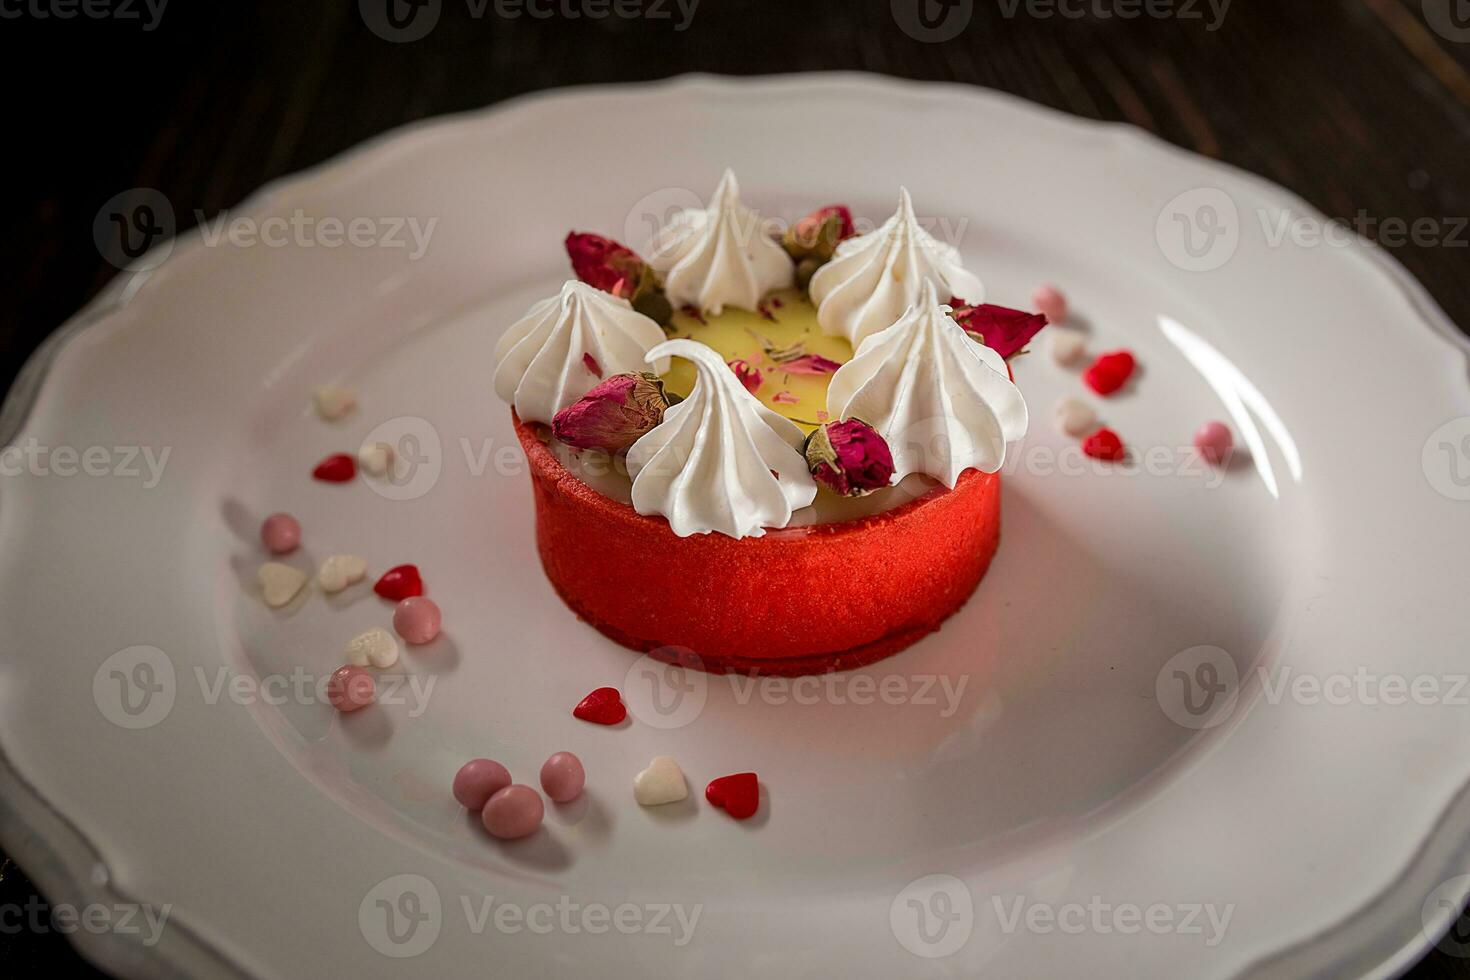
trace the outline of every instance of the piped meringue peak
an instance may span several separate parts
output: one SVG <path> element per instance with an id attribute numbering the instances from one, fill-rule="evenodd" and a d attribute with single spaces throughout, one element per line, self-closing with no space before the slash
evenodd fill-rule
<path id="1" fill-rule="evenodd" d="M 606 376 L 644 370 L 646 352 L 664 341 L 664 332 L 653 320 L 633 310 L 628 301 L 572 279 L 564 284 L 558 295 L 539 302 L 506 331 L 497 344 L 494 383 L 497 396 L 512 404 L 522 421 L 550 424 L 558 411 L 575 403 Z M 659 374 L 668 370 L 666 358 L 654 366 Z"/>
<path id="2" fill-rule="evenodd" d="M 789 287 L 794 283 L 795 263 L 782 246 L 766 235 L 756 212 L 741 203 L 735 174 L 727 168 L 706 209 L 686 209 L 676 214 L 654 238 L 648 263 L 663 277 L 666 296 L 675 307 L 692 306 L 703 312 L 719 315 L 726 304 L 754 312 L 764 296 L 774 290 Z"/>
<path id="3" fill-rule="evenodd" d="M 911 473 L 925 473 L 953 488 L 963 471 L 972 467 L 988 473 L 998 471 L 1004 462 L 1007 442 L 1023 437 L 1028 425 L 1027 407 L 1019 390 L 1010 379 L 1004 359 L 995 351 L 970 339 L 950 314 L 950 307 L 940 302 L 935 281 L 924 280 L 917 301 L 891 326 L 862 340 L 853 358 L 833 375 L 828 392 L 828 411 L 835 419 L 861 418 L 874 427 L 892 450 L 897 480 Z"/>
<path id="4" fill-rule="evenodd" d="M 855 349 L 869 336 L 888 328 L 918 301 L 925 282 L 935 286 L 942 297 L 958 296 L 973 304 L 983 301 L 983 284 L 962 266 L 958 250 L 934 237 L 919 225 L 908 189 L 901 189 L 898 210 L 888 221 L 870 233 L 841 242 L 832 260 L 817 270 L 810 282 L 811 300 L 818 308 L 818 322 L 825 333 L 846 337 Z"/>
<path id="5" fill-rule="evenodd" d="M 632 504 L 639 514 L 664 516 L 677 536 L 717 532 L 736 538 L 763 536 L 765 528 L 785 528 L 794 511 L 812 504 L 818 490 L 802 453 L 804 435 L 798 426 L 756 401 L 716 351 L 697 341 L 680 339 L 664 342 L 647 352 L 649 362 L 676 356 L 694 363 L 698 375 L 689 397 L 666 410 L 663 422 L 632 445 L 627 454 L 627 469 L 632 479 Z"/>

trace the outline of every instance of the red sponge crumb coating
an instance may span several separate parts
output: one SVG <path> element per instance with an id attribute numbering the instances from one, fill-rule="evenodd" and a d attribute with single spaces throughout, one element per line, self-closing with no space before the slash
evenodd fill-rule
<path id="1" fill-rule="evenodd" d="M 769 531 L 762 537 L 736 540 L 717 533 L 678 538 L 663 518 L 641 516 L 629 506 L 601 495 L 567 472 L 533 428 L 512 417 L 529 462 L 535 497 L 537 545 L 547 575 L 560 596 L 577 615 L 621 645 L 717 673 L 738 672 L 793 676 L 854 668 L 893 655 L 934 630 L 967 600 L 988 568 L 999 541 L 1000 476 L 968 470 L 953 490 L 939 489 L 882 514 L 849 522 Z"/>

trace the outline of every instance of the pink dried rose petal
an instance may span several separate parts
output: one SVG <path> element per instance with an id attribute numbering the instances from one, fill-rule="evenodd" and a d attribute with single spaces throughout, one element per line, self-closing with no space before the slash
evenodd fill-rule
<path id="1" fill-rule="evenodd" d="M 596 359 L 589 353 L 583 353 L 583 362 L 586 367 L 592 374 L 600 379 L 604 376 L 602 370 Z"/>
<path id="2" fill-rule="evenodd" d="M 1049 322 L 1045 316 L 989 304 L 970 305 L 955 296 L 948 302 L 952 309 L 951 315 L 962 328 L 1006 359 L 1022 349 Z"/>
<path id="3" fill-rule="evenodd" d="M 789 391 L 783 390 L 772 397 L 773 402 L 779 404 L 800 404 L 800 399 Z"/>
<path id="4" fill-rule="evenodd" d="M 728 362 L 729 366 L 744 386 L 751 394 L 755 394 L 763 383 L 763 376 L 761 371 L 742 359 L 736 359 Z"/>
<path id="5" fill-rule="evenodd" d="M 661 380 L 652 373 L 614 375 L 594 387 L 576 403 L 561 410 L 553 417 L 552 434 L 564 444 L 581 449 L 599 449 L 612 453 L 625 452 L 634 442 L 659 424 L 670 402 Z"/>
<path id="6" fill-rule="evenodd" d="M 816 354 L 806 354 L 781 363 L 781 370 L 791 373 L 802 375 L 825 375 L 835 373 L 841 365 L 837 362 Z"/>
<path id="7" fill-rule="evenodd" d="M 890 485 L 895 471 L 891 452 L 885 440 L 872 427 L 858 419 L 850 419 L 819 426 L 807 439 L 805 453 L 812 476 L 820 485 L 842 496 L 860 496 Z"/>

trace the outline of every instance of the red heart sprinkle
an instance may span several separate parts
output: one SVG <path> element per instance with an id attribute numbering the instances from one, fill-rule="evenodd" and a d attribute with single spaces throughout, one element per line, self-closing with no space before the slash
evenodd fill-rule
<path id="1" fill-rule="evenodd" d="M 705 791 L 706 798 L 712 805 L 725 809 L 729 816 L 738 820 L 747 819 L 757 811 L 759 804 L 759 783 L 757 775 L 753 771 L 720 777 L 710 782 Z"/>
<path id="2" fill-rule="evenodd" d="M 343 483 L 351 480 L 355 477 L 357 468 L 355 459 L 351 455 L 338 453 L 328 456 L 316 465 L 312 473 L 314 478 L 321 481 L 335 483 Z"/>
<path id="3" fill-rule="evenodd" d="M 1101 428 L 1086 438 L 1082 444 L 1083 451 L 1088 457 L 1109 461 L 1120 461 L 1126 457 L 1126 450 L 1121 439 L 1113 430 L 1106 428 Z"/>
<path id="4" fill-rule="evenodd" d="M 1083 381 L 1099 395 L 1107 396 L 1117 391 L 1125 385 L 1135 370 L 1136 360 L 1128 350 L 1119 350 L 1100 355 L 1086 370 L 1083 375 Z"/>
<path id="5" fill-rule="evenodd" d="M 627 710 L 621 699 L 617 688 L 603 687 L 595 690 L 585 697 L 574 709 L 573 714 L 576 718 L 603 725 L 615 725 L 623 721 L 627 715 Z"/>
<path id="6" fill-rule="evenodd" d="M 423 595 L 424 589 L 420 573 L 416 566 L 411 564 L 404 564 L 392 568 L 383 574 L 373 587 L 374 592 L 384 598 L 395 601 Z"/>

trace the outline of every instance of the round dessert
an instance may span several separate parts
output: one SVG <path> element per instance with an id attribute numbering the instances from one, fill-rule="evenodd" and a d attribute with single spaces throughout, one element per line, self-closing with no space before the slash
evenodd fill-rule
<path id="1" fill-rule="evenodd" d="M 857 236 L 847 207 L 819 209 L 774 238 L 741 200 L 728 172 L 706 208 L 680 213 L 656 237 L 646 262 L 621 244 L 578 233 L 566 241 L 577 278 L 510 327 L 497 347 L 496 391 L 512 405 L 515 429 L 531 466 L 538 551 L 550 583 L 575 614 L 619 644 L 701 670 L 790 676 L 854 668 L 896 653 L 937 628 L 972 595 L 997 549 L 1000 533 L 1000 470 L 1007 443 L 1025 433 L 1027 410 L 1004 362 L 1045 324 L 1045 317 L 979 304 L 981 285 L 960 265 L 958 252 L 921 229 L 905 192 L 896 215 L 868 234 Z"/>
<path id="2" fill-rule="evenodd" d="M 665 519 L 640 515 L 630 506 L 599 493 L 567 470 L 547 445 L 548 432 L 515 419 L 516 430 L 529 461 L 535 497 L 537 546 L 546 574 L 561 598 L 578 616 L 616 642 L 662 659 L 710 671 L 797 675 L 855 668 L 894 654 L 935 629 L 970 597 L 1000 543 L 1000 476 L 968 470 L 953 490 L 938 487 L 889 511 L 853 520 L 773 530 L 758 538 L 733 538 L 718 534 L 677 537 Z"/>

